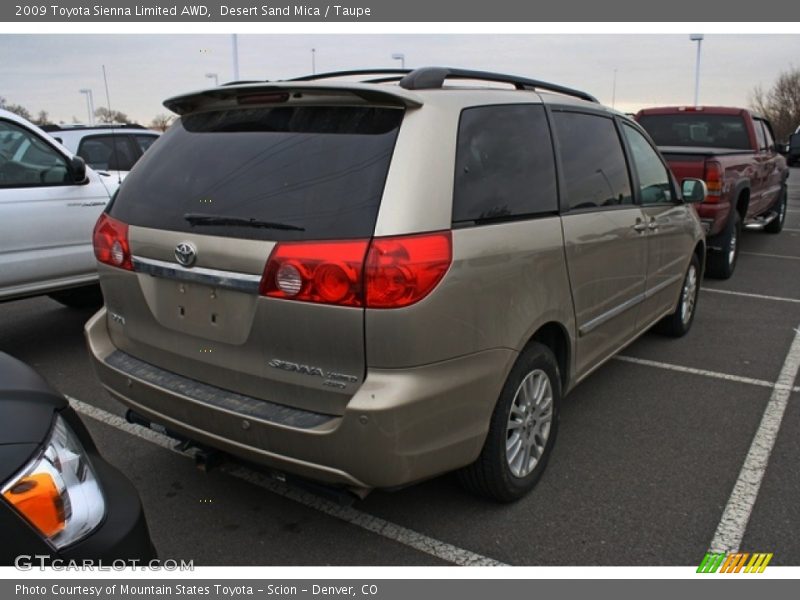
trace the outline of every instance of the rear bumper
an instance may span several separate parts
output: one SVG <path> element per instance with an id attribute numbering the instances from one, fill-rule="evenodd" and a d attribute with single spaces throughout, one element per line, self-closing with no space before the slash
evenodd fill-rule
<path id="1" fill-rule="evenodd" d="M 508 349 L 495 349 L 429 365 L 399 370 L 371 369 L 341 416 L 309 414 L 307 420 L 295 409 L 286 408 L 292 418 L 288 421 L 273 411 L 241 410 L 190 390 L 186 381 L 169 384 L 167 372 L 131 357 L 131 361 L 120 360 L 120 352 L 113 346 L 106 325 L 106 309 L 102 309 L 87 323 L 85 331 L 94 366 L 103 386 L 117 399 L 141 415 L 198 442 L 263 465 L 330 484 L 366 489 L 401 486 L 455 469 L 474 461 L 482 448 L 491 413 L 516 353 Z M 139 370 L 127 367 L 136 364 Z"/>

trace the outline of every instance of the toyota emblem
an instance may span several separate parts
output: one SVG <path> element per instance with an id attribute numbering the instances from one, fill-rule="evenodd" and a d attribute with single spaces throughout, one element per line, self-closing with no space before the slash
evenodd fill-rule
<path id="1" fill-rule="evenodd" d="M 186 242 L 182 242 L 177 245 L 174 253 L 177 261 L 182 265 L 186 267 L 190 267 L 195 263 L 197 252 L 193 244 Z"/>

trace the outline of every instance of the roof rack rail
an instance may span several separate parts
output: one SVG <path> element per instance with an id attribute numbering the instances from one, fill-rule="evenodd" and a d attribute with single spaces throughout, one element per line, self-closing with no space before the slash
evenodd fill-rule
<path id="1" fill-rule="evenodd" d="M 469 79 L 511 84 L 518 90 L 529 90 L 538 89 L 560 93 L 595 103 L 600 103 L 594 96 L 582 91 L 538 80 L 491 72 L 467 70 L 463 69 L 440 67 L 426 67 L 416 69 L 401 79 L 398 85 L 409 90 L 436 89 L 442 88 L 446 79 Z"/>
<path id="2" fill-rule="evenodd" d="M 137 123 L 98 123 L 94 124 L 76 123 L 66 124 L 46 124 L 39 127 L 45 132 L 62 131 L 71 131 L 89 129 L 146 129 L 146 127 Z"/>
<path id="3" fill-rule="evenodd" d="M 322 79 L 327 79 L 350 76 L 383 75 L 392 75 L 397 76 L 397 80 L 406 75 L 412 73 L 411 69 L 386 68 L 384 69 L 370 69 L 354 70 L 338 71 L 315 74 L 298 77 L 287 80 L 288 81 L 312 81 Z M 394 81 L 396 78 L 390 78 L 389 81 Z M 377 81 L 365 81 L 369 83 L 373 83 Z"/>
<path id="4" fill-rule="evenodd" d="M 248 84 L 259 83 L 269 83 L 269 80 L 235 80 L 226 82 L 219 85 L 219 87 L 224 87 L 228 86 Z"/>
<path id="5" fill-rule="evenodd" d="M 361 80 L 364 83 L 382 83 L 399 82 L 399 86 L 408 90 L 439 89 L 443 87 L 446 79 L 479 80 L 513 85 L 518 90 L 544 90 L 559 93 L 595 103 L 600 102 L 589 93 L 544 81 L 493 72 L 444 67 L 423 67 L 412 70 L 392 68 L 337 71 L 308 75 L 282 81 L 288 82 L 301 82 L 352 76 L 377 76 Z M 223 86 L 247 83 L 258 83 L 254 81 L 238 81 L 224 84 Z"/>

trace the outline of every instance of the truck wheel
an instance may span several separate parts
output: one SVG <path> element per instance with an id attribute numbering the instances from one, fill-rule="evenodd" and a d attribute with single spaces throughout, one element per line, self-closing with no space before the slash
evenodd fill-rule
<path id="1" fill-rule="evenodd" d="M 100 308 L 103 304 L 103 297 L 99 285 L 88 286 L 57 291 L 47 294 L 50 298 L 68 307 L 78 309 L 92 308 L 95 309 Z"/>
<path id="2" fill-rule="evenodd" d="M 460 470 L 458 474 L 462 485 L 471 492 L 502 502 L 509 502 L 519 499 L 534 487 L 543 473 L 556 438 L 561 392 L 559 370 L 554 356 L 550 349 L 539 343 L 532 343 L 521 354 L 508 376 L 492 414 L 488 433 L 481 453 L 474 463 Z"/>
<path id="3" fill-rule="evenodd" d="M 709 245 L 719 246 L 720 250 L 709 250 L 708 255 L 706 272 L 710 277 L 718 279 L 727 279 L 731 277 L 734 271 L 739 252 L 739 242 L 741 235 L 741 219 L 738 212 L 734 211 L 729 220 L 726 230 L 709 243 Z"/>
<path id="4" fill-rule="evenodd" d="M 788 193 L 786 187 L 784 187 L 774 208 L 777 210 L 778 216 L 766 226 L 765 225 L 764 231 L 768 233 L 775 234 L 780 233 L 783 228 L 786 216 L 788 199 Z"/>
<path id="5" fill-rule="evenodd" d="M 691 327 L 695 315 L 700 285 L 700 263 L 697 255 L 693 255 L 685 276 L 675 311 L 658 322 L 654 328 L 657 333 L 674 337 L 680 337 L 686 334 Z"/>

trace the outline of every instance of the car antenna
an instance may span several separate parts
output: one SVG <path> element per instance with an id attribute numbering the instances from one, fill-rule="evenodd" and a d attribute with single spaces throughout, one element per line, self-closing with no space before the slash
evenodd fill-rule
<path id="1" fill-rule="evenodd" d="M 102 65 L 102 67 L 106 98 L 107 102 L 108 116 L 111 119 L 113 115 L 111 108 L 110 98 L 107 78 L 105 65 Z M 117 166 L 119 166 L 119 152 L 116 141 L 116 129 L 112 120 L 111 122 L 112 126 L 112 140 L 113 148 L 111 156 L 117 158 Z M 119 170 L 117 168 L 118 186 L 121 185 L 121 175 Z"/>

